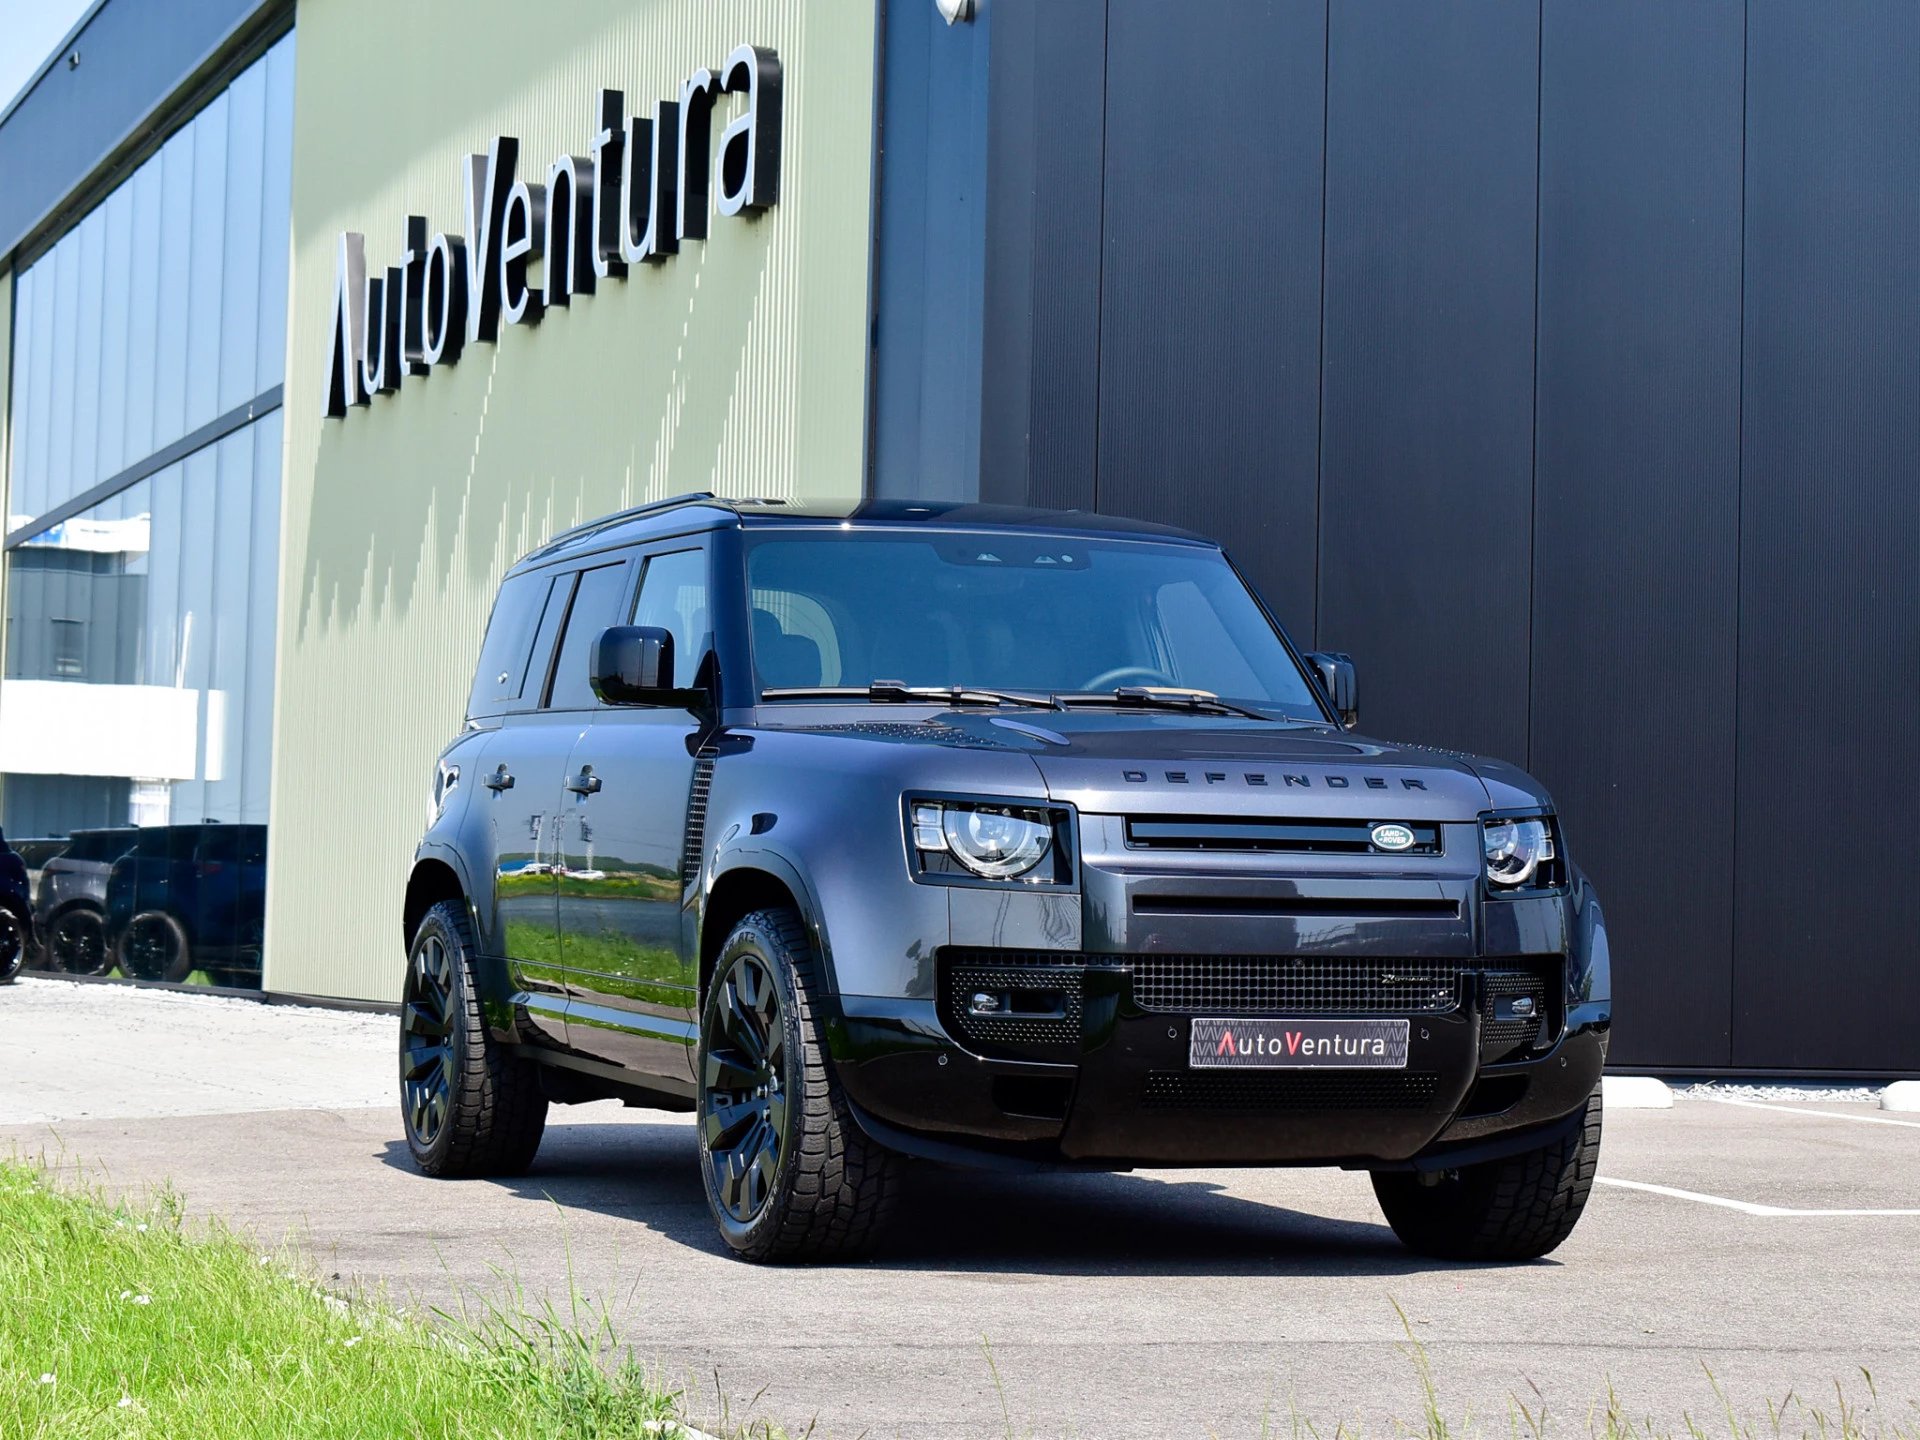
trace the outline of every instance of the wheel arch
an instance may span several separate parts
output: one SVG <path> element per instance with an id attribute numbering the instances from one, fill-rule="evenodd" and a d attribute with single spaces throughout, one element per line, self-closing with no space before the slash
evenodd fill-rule
<path id="1" fill-rule="evenodd" d="M 401 940 L 403 949 L 411 946 L 415 932 L 429 909 L 445 900 L 471 908 L 463 878 L 454 867 L 444 859 L 432 856 L 423 856 L 416 859 L 408 878 L 403 907 Z"/>
<path id="2" fill-rule="evenodd" d="M 796 909 L 814 940 L 830 989 L 834 990 L 830 952 L 821 920 L 809 888 L 797 868 L 783 857 L 765 850 L 733 856 L 714 876 L 704 899 L 699 927 L 698 995 L 704 997 L 720 952 L 729 934 L 743 917 L 759 909 L 785 907 Z"/>

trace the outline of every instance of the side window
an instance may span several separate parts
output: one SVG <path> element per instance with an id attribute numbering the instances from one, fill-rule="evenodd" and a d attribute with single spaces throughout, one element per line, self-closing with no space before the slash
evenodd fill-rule
<path id="1" fill-rule="evenodd" d="M 701 660 L 711 645 L 707 598 L 707 559 L 705 550 L 691 549 L 656 555 L 648 558 L 631 624 L 664 628 L 672 634 L 674 643 L 674 684 L 683 688 L 691 684 Z"/>
<path id="2" fill-rule="evenodd" d="M 598 702 L 592 691 L 588 669 L 592 643 L 603 630 L 619 623 L 619 607 L 624 596 L 627 568 L 624 562 L 581 571 L 567 615 L 564 634 L 554 668 L 551 694 L 546 708 L 566 710 L 595 708 Z"/>
<path id="3" fill-rule="evenodd" d="M 534 642 L 549 611 L 554 611 L 553 626 L 557 629 L 559 611 L 564 605 L 569 577 L 537 572 L 512 578 L 501 587 L 483 643 L 468 708 L 469 716 L 491 715 L 516 708 L 529 687 L 528 703 L 537 702 L 538 692 L 545 679 L 545 657 L 550 651 L 552 633 L 547 631 L 548 648 L 541 650 L 541 665 L 533 666 Z"/>

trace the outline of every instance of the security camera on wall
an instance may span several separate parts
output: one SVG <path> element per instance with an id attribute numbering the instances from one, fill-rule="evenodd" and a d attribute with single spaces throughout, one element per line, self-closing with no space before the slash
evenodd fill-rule
<path id="1" fill-rule="evenodd" d="M 936 7 L 949 25 L 963 21 L 970 21 L 974 18 L 976 7 L 975 0 L 935 0 Z"/>

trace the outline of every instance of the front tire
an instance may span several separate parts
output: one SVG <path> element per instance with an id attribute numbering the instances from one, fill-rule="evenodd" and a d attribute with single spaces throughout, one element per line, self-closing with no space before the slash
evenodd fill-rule
<path id="1" fill-rule="evenodd" d="M 793 909 L 779 907 L 750 914 L 735 927 L 722 949 L 701 1015 L 697 1125 L 701 1164 L 710 1210 L 728 1246 L 746 1259 L 765 1262 L 812 1262 L 850 1258 L 864 1251 L 880 1233 L 898 1190 L 901 1160 L 869 1139 L 852 1116 L 827 1052 L 820 967 L 806 925 Z"/>
<path id="2" fill-rule="evenodd" d="M 85 975 L 104 975 L 112 969 L 114 961 L 108 942 L 104 917 L 98 909 L 86 904 L 77 904 L 57 914 L 48 927 L 45 954 L 47 967 L 63 973 Z"/>
<path id="3" fill-rule="evenodd" d="M 410 1152 L 421 1171 L 436 1177 L 495 1176 L 521 1174 L 531 1165 L 543 1136 L 548 1104 L 534 1064 L 494 1038 L 486 1024 L 475 979 L 476 950 L 464 906 L 444 900 L 428 910 L 414 934 L 402 997 L 399 1051 L 401 1109 Z"/>
<path id="4" fill-rule="evenodd" d="M 1437 1183 L 1421 1184 L 1422 1177 L 1404 1172 L 1377 1172 L 1372 1176 L 1376 1195 L 1390 1226 L 1403 1243 L 1416 1252 L 1446 1260 L 1515 1261 L 1539 1258 L 1566 1241 L 1583 1213 L 1597 1170 L 1602 1128 L 1602 1098 L 1598 1086 L 1586 1101 L 1579 1125 L 1569 1134 L 1535 1150 L 1443 1173 Z"/>

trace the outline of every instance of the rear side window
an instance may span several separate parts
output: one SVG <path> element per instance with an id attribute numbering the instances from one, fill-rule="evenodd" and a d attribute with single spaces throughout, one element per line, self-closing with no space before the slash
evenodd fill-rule
<path id="1" fill-rule="evenodd" d="M 564 637 L 556 660 L 549 709 L 593 709 L 598 703 L 590 685 L 589 656 L 593 640 L 608 627 L 621 624 L 620 607 L 625 595 L 627 567 L 622 563 L 581 571 L 567 616 Z"/>
<path id="2" fill-rule="evenodd" d="M 557 627 L 559 609 L 564 606 L 570 576 L 536 572 L 508 579 L 499 592 L 480 655 L 468 709 L 469 716 L 487 716 L 535 704 L 545 677 L 545 666 L 532 664 L 536 636 L 548 628 L 543 623 L 550 609 L 555 612 L 552 624 Z"/>

